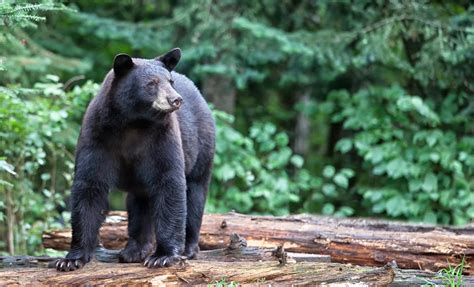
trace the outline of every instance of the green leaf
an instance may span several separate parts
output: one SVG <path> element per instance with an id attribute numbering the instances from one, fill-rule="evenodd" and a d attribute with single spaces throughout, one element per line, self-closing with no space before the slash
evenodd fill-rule
<path id="1" fill-rule="evenodd" d="M 437 184 L 437 180 L 436 176 L 432 173 L 428 173 L 425 177 L 422 185 L 422 189 L 427 192 L 430 192 L 437 191 L 438 186 Z"/>
<path id="2" fill-rule="evenodd" d="M 348 178 L 343 175 L 344 174 L 338 173 L 333 179 L 336 184 L 341 187 L 346 189 L 347 188 L 349 183 Z"/>
<path id="3" fill-rule="evenodd" d="M 295 167 L 300 168 L 303 166 L 304 162 L 304 160 L 302 156 L 298 155 L 293 155 L 290 160 L 290 161 Z"/>
<path id="4" fill-rule="evenodd" d="M 437 217 L 435 213 L 433 211 L 429 210 L 427 211 L 426 211 L 423 217 L 423 221 L 427 223 L 434 224 L 438 223 L 437 222 Z"/>
<path id="5" fill-rule="evenodd" d="M 335 172 L 335 168 L 333 166 L 329 165 L 327 165 L 323 170 L 323 176 L 327 178 L 332 178 L 330 177 L 334 176 Z"/>
<path id="6" fill-rule="evenodd" d="M 14 185 L 11 183 L 4 180 L 0 179 L 0 185 L 4 185 L 9 187 L 13 187 Z"/>
<path id="7" fill-rule="evenodd" d="M 395 159 L 390 161 L 387 166 L 387 172 L 389 175 L 390 176 L 396 179 L 402 176 L 407 170 L 407 166 L 406 162 L 402 159 L 401 158 L 397 158 Z"/>
<path id="8" fill-rule="evenodd" d="M 345 138 L 343 138 L 338 141 L 335 148 L 341 152 L 344 153 L 346 153 L 352 149 L 352 143 L 351 139 Z"/>
<path id="9" fill-rule="evenodd" d="M 51 177 L 52 176 L 48 173 L 44 173 L 42 174 L 41 175 L 41 179 L 44 181 L 46 181 L 50 179 Z"/>
<path id="10" fill-rule="evenodd" d="M 352 178 L 355 174 L 355 172 L 351 169 L 348 168 L 344 168 L 340 170 L 341 175 L 342 174 L 348 178 Z"/>
<path id="11" fill-rule="evenodd" d="M 354 210 L 353 208 L 346 206 L 344 206 L 340 208 L 339 209 L 335 214 L 335 216 L 341 217 L 345 217 L 353 215 L 355 211 Z"/>
<path id="12" fill-rule="evenodd" d="M 46 74 L 46 79 L 47 79 L 53 82 L 59 82 L 60 78 L 56 75 L 48 74 L 47 76 Z"/>
<path id="13" fill-rule="evenodd" d="M 326 203 L 326 205 L 325 203 L 322 209 L 322 213 L 325 215 L 330 215 L 334 213 L 335 209 L 334 205 L 330 203 Z"/>
<path id="14" fill-rule="evenodd" d="M 416 191 L 420 189 L 421 189 L 422 185 L 423 185 L 423 181 L 420 180 L 415 178 L 416 179 L 410 179 L 408 183 L 409 183 L 409 191 Z"/>
<path id="15" fill-rule="evenodd" d="M 402 215 L 407 207 L 405 199 L 400 195 L 391 198 L 387 201 L 386 206 L 387 213 L 392 216 L 396 217 Z"/>
<path id="16" fill-rule="evenodd" d="M 474 206 L 471 206 L 471 207 L 467 209 L 466 213 L 470 219 L 474 219 Z"/>
<path id="17" fill-rule="evenodd" d="M 289 141 L 288 135 L 286 133 L 280 132 L 275 136 L 275 140 L 278 146 L 282 147 L 288 145 Z"/>
<path id="18" fill-rule="evenodd" d="M 434 152 L 433 152 L 431 153 L 430 154 L 430 160 L 434 162 L 435 163 L 439 162 L 440 158 L 439 154 Z"/>
<path id="19" fill-rule="evenodd" d="M 13 175 L 17 175 L 16 174 L 14 170 L 14 166 L 8 163 L 4 160 L 0 160 L 0 171 L 5 171 Z"/>
<path id="20" fill-rule="evenodd" d="M 324 194 L 329 197 L 333 197 L 337 195 L 336 190 L 336 188 L 334 184 L 328 183 L 329 184 L 324 184 L 322 188 Z"/>
<path id="21" fill-rule="evenodd" d="M 226 164 L 224 164 L 224 165 L 217 169 L 216 172 L 217 175 L 221 180 L 226 181 L 227 181 L 235 177 L 235 171 L 230 165 Z"/>

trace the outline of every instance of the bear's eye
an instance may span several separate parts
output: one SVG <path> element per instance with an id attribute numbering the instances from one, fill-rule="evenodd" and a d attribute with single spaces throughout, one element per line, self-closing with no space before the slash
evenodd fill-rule
<path id="1" fill-rule="evenodd" d="M 169 81 L 172 86 L 174 84 L 174 80 L 171 78 L 170 77 Z"/>
<path id="2" fill-rule="evenodd" d="M 147 83 L 147 86 L 157 86 L 159 82 L 159 80 L 155 79 L 152 80 Z"/>

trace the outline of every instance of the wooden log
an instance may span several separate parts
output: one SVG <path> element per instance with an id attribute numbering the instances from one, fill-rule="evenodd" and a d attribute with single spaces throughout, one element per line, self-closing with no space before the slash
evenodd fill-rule
<path id="1" fill-rule="evenodd" d="M 200 251 L 196 259 L 208 261 L 230 262 L 245 261 L 265 261 L 298 262 L 332 262 L 329 255 L 297 253 L 292 252 L 290 253 L 286 252 L 282 246 L 275 248 L 269 248 L 251 247 L 247 246 L 247 240 L 234 232 L 229 238 L 230 242 L 226 248 L 223 248 Z M 53 263 L 57 258 L 45 256 L 36 257 L 32 256 L 0 256 L 0 265 L 7 266 L 35 266 L 40 262 L 46 262 Z M 118 263 L 120 250 L 113 250 L 98 246 L 95 251 L 95 257 L 99 262 Z"/>
<path id="2" fill-rule="evenodd" d="M 108 213 L 105 221 L 100 230 L 100 240 L 104 247 L 111 249 L 122 249 L 126 245 L 128 237 L 127 228 L 127 216 L 126 212 L 117 211 L 113 211 Z M 42 236 L 43 242 L 43 246 L 46 248 L 51 248 L 57 250 L 69 250 L 71 238 L 71 229 L 63 229 L 59 230 L 55 230 L 44 232 Z"/>
<path id="3" fill-rule="evenodd" d="M 439 278 L 439 274 L 433 272 L 416 270 L 404 269 L 394 269 L 395 273 L 394 280 L 388 285 L 391 287 L 421 286 L 446 286 L 448 282 L 443 282 L 443 280 Z M 462 286 L 474 286 L 474 276 L 463 276 L 462 281 Z M 427 284 L 429 283 L 433 283 L 433 285 Z"/>
<path id="4" fill-rule="evenodd" d="M 73 272 L 63 273 L 50 268 L 12 268 L 0 269 L 0 285 L 22 285 L 31 286 L 60 285 L 64 286 L 75 285 L 107 285 L 111 286 L 148 285 L 205 285 L 219 282 L 228 284 L 232 282 L 241 285 L 261 286 L 278 285 L 303 285 L 316 286 L 324 283 L 361 284 L 357 286 L 385 286 L 393 281 L 394 272 L 391 268 L 377 267 L 364 267 L 331 263 L 300 262 L 288 264 L 282 266 L 273 261 L 251 262 L 221 262 L 194 260 L 187 262 L 184 267 L 175 267 L 160 269 L 149 269 L 139 264 L 104 263 L 93 261 L 81 269 Z"/>
<path id="5" fill-rule="evenodd" d="M 0 268 L 15 267 L 44 267 L 48 266 L 48 263 L 52 262 L 58 259 L 57 257 L 41 256 L 26 256 L 22 255 L 24 256 L 0 256 Z"/>
<path id="6" fill-rule="evenodd" d="M 204 250 L 209 249 L 225 248 L 228 243 L 230 233 L 237 233 L 246 238 L 249 246 L 274 248 L 283 244 L 287 252 L 310 253 L 330 255 L 334 262 L 350 263 L 368 266 L 382 266 L 394 260 L 400 268 L 429 270 L 436 271 L 447 266 L 448 262 L 452 264 L 458 264 L 463 255 L 466 259 L 466 274 L 474 275 L 474 226 L 468 226 L 461 228 L 445 227 L 384 221 L 369 219 L 344 219 L 304 215 L 284 217 L 256 216 L 250 216 L 234 213 L 226 214 L 209 214 L 205 215 L 201 231 L 200 247 Z M 126 214 L 122 212 L 112 212 L 101 230 L 101 240 L 107 248 L 122 248 L 126 241 Z M 70 230 L 45 232 L 43 239 L 45 247 L 63 250 L 68 250 L 70 238 Z"/>
<path id="7" fill-rule="evenodd" d="M 67 280 L 63 282 L 59 280 L 51 280 L 51 277 L 65 275 L 65 273 L 44 272 L 46 267 L 54 268 L 56 258 L 45 256 L 0 256 L 0 286 L 9 285 L 67 285 L 71 283 L 71 279 L 76 283 L 76 276 L 66 276 Z M 260 263 L 264 261 L 272 262 L 281 268 L 281 264 L 277 264 L 277 258 L 268 253 L 266 249 L 242 247 L 238 250 L 223 249 L 203 251 L 201 259 L 190 262 L 198 265 L 204 262 L 209 265 L 213 262 L 216 266 L 223 262 L 234 262 L 234 266 L 243 261 L 245 265 L 250 262 L 256 262 L 255 254 L 267 254 Z M 429 282 L 441 286 L 445 283 L 439 278 L 437 273 L 417 270 L 404 270 L 386 265 L 385 270 L 393 269 L 394 275 L 388 286 L 392 287 L 413 286 L 421 286 Z M 142 281 L 135 282 L 135 277 L 128 278 L 126 274 L 118 280 L 114 280 L 113 276 L 104 271 L 97 274 L 92 274 L 88 272 L 80 272 L 82 276 L 86 273 L 89 280 L 87 283 L 80 281 L 76 285 L 96 285 L 107 284 L 114 285 L 124 283 L 147 283 L 154 283 L 153 279 L 146 278 Z M 100 248 L 96 252 L 96 258 L 114 264 L 101 264 L 92 262 L 93 268 L 101 268 L 112 273 L 114 269 L 119 267 L 132 272 L 136 265 L 123 264 L 117 265 L 117 251 Z M 173 274 L 178 279 L 182 280 L 181 284 L 187 285 L 193 283 L 211 283 L 228 278 L 206 282 L 201 281 L 202 274 L 188 272 L 190 280 L 186 279 L 178 274 Z M 343 267 L 350 271 L 346 276 L 350 276 L 357 270 L 361 270 L 371 275 L 379 274 L 386 275 L 381 269 L 353 269 L 351 265 Z M 474 286 L 474 276 L 462 276 L 463 286 Z M 379 285 L 375 282 L 369 281 L 372 277 L 364 277 L 359 283 L 365 285 Z M 264 275 L 254 283 L 262 283 L 261 285 L 271 284 L 273 281 L 263 281 Z M 312 278 L 320 283 L 330 283 L 323 277 Z M 278 283 L 288 285 L 298 283 L 292 280 Z M 314 263 L 312 254 L 307 254 L 310 260 L 305 263 Z M 329 281 L 333 283 L 349 283 L 344 281 Z M 294 260 L 287 264 L 291 265 L 299 261 Z M 173 268 L 171 274 L 176 269 L 181 270 L 183 268 Z M 325 264 L 324 261 L 318 261 L 318 264 Z M 305 282 L 309 284 L 317 284 L 314 282 Z M 328 269 L 333 266 L 327 263 Z M 322 265 L 314 265 L 320 269 Z M 28 275 L 24 278 L 25 270 Z M 322 257 L 325 261 L 328 257 Z M 299 274 L 293 274 L 294 278 Z M 199 278 L 193 278 L 196 274 Z M 243 282 L 249 284 L 253 282 Z M 321 257 L 314 257 L 320 259 Z"/>

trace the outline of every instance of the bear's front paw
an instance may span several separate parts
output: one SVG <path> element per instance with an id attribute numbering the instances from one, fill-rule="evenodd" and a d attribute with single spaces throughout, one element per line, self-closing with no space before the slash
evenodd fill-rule
<path id="1" fill-rule="evenodd" d="M 150 255 L 145 261 L 143 265 L 149 268 L 156 268 L 169 267 L 178 264 L 181 266 L 184 265 L 186 257 L 177 255 L 163 256 Z"/>
<path id="2" fill-rule="evenodd" d="M 153 245 L 149 243 L 142 246 L 141 246 L 137 244 L 130 244 L 130 243 L 120 252 L 119 257 L 119 262 L 124 263 L 136 263 L 143 262 L 144 259 L 151 253 L 153 249 Z"/>
<path id="3" fill-rule="evenodd" d="M 88 253 L 81 249 L 73 249 L 67 254 L 65 258 L 61 258 L 59 259 L 55 262 L 55 266 L 58 271 L 68 272 L 69 271 L 73 271 L 81 268 L 87 263 L 91 260 L 91 256 Z"/>
<path id="4" fill-rule="evenodd" d="M 55 266 L 58 271 L 68 272 L 69 271 L 73 271 L 81 268 L 88 262 L 82 258 L 76 259 L 61 258 L 56 261 Z"/>

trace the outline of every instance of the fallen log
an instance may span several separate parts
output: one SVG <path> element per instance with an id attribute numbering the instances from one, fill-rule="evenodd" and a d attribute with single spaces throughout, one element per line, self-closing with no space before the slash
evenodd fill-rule
<path id="1" fill-rule="evenodd" d="M 398 269 L 394 269 L 395 273 L 394 280 L 387 286 L 394 287 L 419 286 L 451 286 L 446 282 L 439 278 L 439 274 L 433 272 L 416 270 L 402 269 Z M 474 276 L 462 276 L 462 284 L 458 286 L 474 286 Z"/>
<path id="2" fill-rule="evenodd" d="M 21 255 L 19 256 L 0 256 L 0 268 L 15 267 L 47 267 L 49 263 L 54 261 L 58 259 L 58 257 L 40 256 L 29 256 Z"/>
<path id="3" fill-rule="evenodd" d="M 222 283 L 229 284 L 233 282 L 239 285 L 308 285 L 313 286 L 325 283 L 358 284 L 362 286 L 385 286 L 393 281 L 394 272 L 391 268 L 350 266 L 334 263 L 298 262 L 281 266 L 274 261 L 250 262 L 220 262 L 193 260 L 187 263 L 182 267 L 175 267 L 160 269 L 149 269 L 139 264 L 104 263 L 94 261 L 88 264 L 83 268 L 74 272 L 62 273 L 50 268 L 14 268 L 0 269 L 0 281 L 2 285 L 25 285 L 29 286 L 56 285 L 66 286 L 73 285 L 108 285 L 112 286 L 139 285 L 204 285 Z"/>
<path id="4" fill-rule="evenodd" d="M 395 261 L 398 267 L 408 269 L 418 269 L 436 271 L 450 264 L 458 264 L 464 255 L 467 263 L 465 273 L 474 275 L 474 226 L 459 228 L 434 226 L 421 224 L 414 224 L 367 219 L 344 219 L 304 215 L 284 217 L 256 216 L 250 216 L 234 213 L 226 214 L 209 214 L 205 215 L 201 231 L 200 246 L 202 250 L 224 248 L 228 243 L 230 233 L 237 233 L 248 239 L 248 246 L 274 248 L 283 244 L 288 252 L 323 254 L 331 256 L 333 262 L 350 263 L 367 266 L 382 266 L 390 262 Z M 127 238 L 126 225 L 126 212 L 111 212 L 100 232 L 101 241 L 106 248 L 118 249 L 123 247 Z M 44 247 L 62 250 L 68 250 L 71 235 L 70 230 L 58 230 L 44 233 L 43 238 Z"/>
<path id="5" fill-rule="evenodd" d="M 298 281 L 294 279 L 302 280 L 299 273 L 293 273 L 283 281 L 272 274 L 273 281 L 266 280 L 265 274 L 254 282 L 244 279 L 238 282 L 233 281 L 227 282 L 228 278 L 223 276 L 220 280 L 211 280 L 207 275 L 208 282 L 202 280 L 205 273 L 199 274 L 195 272 L 186 271 L 188 277 L 182 277 L 177 273 L 173 273 L 176 269 L 182 271 L 186 265 L 186 260 L 181 268 L 166 269 L 160 276 L 168 278 L 170 270 L 172 278 L 167 281 L 157 280 L 154 274 L 135 282 L 136 277 L 125 274 L 116 279 L 113 277 L 114 269 L 119 267 L 133 273 L 135 265 L 123 264 L 118 265 L 118 251 L 105 249 L 101 247 L 96 249 L 96 261 L 114 263 L 109 265 L 90 263 L 96 268 L 107 270 L 112 274 L 103 271 L 96 274 L 92 272 L 80 272 L 74 276 L 61 277 L 64 273 L 44 272 L 44 267 L 55 268 L 56 257 L 40 256 L 0 256 L 0 285 L 67 285 L 71 284 L 78 285 L 115 285 L 124 283 L 128 285 L 132 282 L 144 284 L 167 283 L 176 283 L 184 285 L 197 284 L 208 284 L 218 286 L 216 282 L 220 282 L 235 283 L 270 285 L 277 282 L 284 285 L 293 285 L 297 283 L 302 283 L 310 285 L 333 283 L 358 283 L 364 286 L 371 285 L 375 286 L 387 284 L 394 287 L 403 286 L 418 286 L 430 283 L 440 286 L 446 283 L 441 280 L 436 273 L 427 271 L 399 269 L 395 266 L 387 265 L 383 268 L 373 269 L 354 268 L 350 265 L 341 267 L 338 271 L 348 272 L 335 278 L 326 276 L 319 271 L 324 267 L 330 269 L 334 266 L 328 263 L 329 256 L 311 254 L 301 257 L 297 257 L 304 254 L 287 254 L 288 258 L 283 265 L 280 256 L 286 253 L 282 248 L 273 249 L 252 247 L 247 247 L 242 237 L 231 237 L 231 242 L 227 248 L 203 251 L 199 254 L 200 260 L 192 261 L 198 265 L 212 264 L 219 265 L 223 262 L 235 262 L 234 266 L 242 263 L 246 264 L 250 262 L 272 262 L 281 267 L 303 261 L 310 263 L 317 262 L 324 265 L 303 265 L 318 270 L 318 275 L 308 279 L 304 271 L 301 275 L 310 281 Z M 463 276 L 462 281 L 464 286 L 474 286 L 474 276 Z M 297 265 L 292 269 L 301 272 L 301 266 Z M 79 278 L 86 273 L 88 282 Z M 374 276 L 381 276 L 381 280 L 373 281 Z M 357 270 L 363 273 L 353 277 Z M 281 274 L 287 270 L 280 268 Z M 238 245 L 234 244 L 238 238 Z M 17 267 L 31 267 L 28 269 Z M 26 269 L 28 276 L 24 276 Z M 214 275 L 215 279 L 221 275 Z M 177 278 L 183 282 L 176 282 Z M 62 278 L 51 278 L 58 276 Z"/>
<path id="6" fill-rule="evenodd" d="M 246 239 L 237 234 L 233 233 L 230 237 L 230 241 L 227 247 L 218 249 L 208 250 L 201 251 L 198 255 L 198 259 L 202 261 L 229 262 L 236 262 L 245 261 L 249 262 L 262 261 L 273 261 L 278 262 L 283 265 L 287 263 L 304 262 L 331 262 L 330 256 L 326 255 L 314 254 L 290 253 L 286 252 L 282 246 L 275 248 L 270 248 L 248 247 Z M 60 257 L 38 256 L 27 256 L 22 255 L 18 256 L 0 256 L 0 268 L 17 267 L 43 267 L 56 268 L 56 261 Z M 100 262 L 111 263 L 119 263 L 119 256 L 120 250 L 115 250 L 107 249 L 102 246 L 97 246 L 95 253 L 95 259 Z"/>
<path id="7" fill-rule="evenodd" d="M 0 257 L 0 266 L 4 267 L 15 266 L 21 266 L 26 260 L 31 263 L 48 262 L 49 270 L 44 268 L 45 264 L 39 265 L 35 268 L 6 268 L 0 269 L 0 281 L 2 285 L 114 285 L 180 285 L 212 284 L 221 286 L 233 283 L 240 285 L 314 285 L 331 283 L 352 284 L 360 284 L 374 286 L 384 286 L 393 281 L 394 271 L 389 266 L 376 268 L 317 262 L 298 262 L 289 258 L 285 250 L 281 247 L 275 249 L 248 247 L 245 239 L 234 233 L 230 237 L 230 243 L 226 248 L 204 251 L 200 255 L 200 259 L 189 261 L 184 260 L 176 267 L 160 269 L 149 269 L 139 264 L 121 264 L 117 263 L 118 252 L 100 247 L 96 249 L 96 258 L 105 260 L 110 263 L 105 263 L 93 261 L 82 269 L 74 272 L 64 273 L 55 270 L 55 258 L 49 257 L 18 256 Z M 8 265 L 13 262 L 21 263 L 19 265 Z"/>

